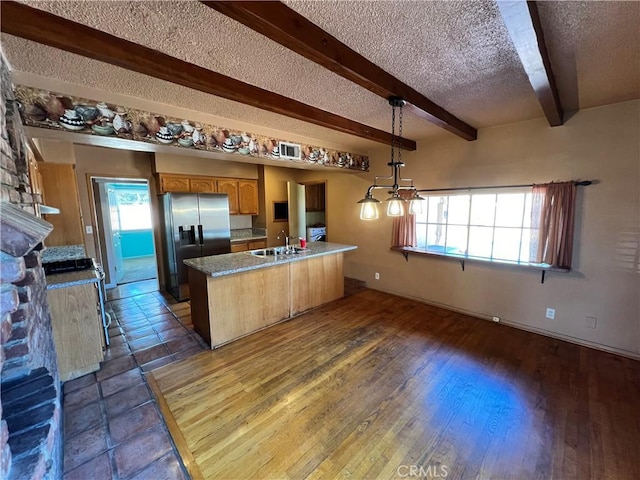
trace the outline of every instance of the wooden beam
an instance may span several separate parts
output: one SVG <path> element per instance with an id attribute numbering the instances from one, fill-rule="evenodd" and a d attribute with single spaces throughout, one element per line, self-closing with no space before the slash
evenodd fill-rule
<path id="1" fill-rule="evenodd" d="M 272 40 L 316 63 L 386 99 L 395 96 L 402 97 L 414 113 L 443 128 L 467 140 L 476 140 L 477 130 L 456 117 L 411 87 L 405 84 L 284 4 L 278 1 L 202 1 L 202 3 L 228 16 Z"/>
<path id="2" fill-rule="evenodd" d="M 391 134 L 269 91 L 254 86 L 189 63 L 166 54 L 29 6 L 11 1 L 1 1 L 0 6 L 2 19 L 1 26 L 2 32 L 80 55 L 183 86 L 338 131 L 385 144 L 391 145 Z M 409 150 L 416 150 L 416 141 L 403 139 L 402 148 Z"/>
<path id="3" fill-rule="evenodd" d="M 563 124 L 563 113 L 542 30 L 537 8 L 536 1 L 517 0 L 515 1 L 498 1 L 497 3 L 508 31 L 533 88 L 550 125 L 557 126 Z"/>

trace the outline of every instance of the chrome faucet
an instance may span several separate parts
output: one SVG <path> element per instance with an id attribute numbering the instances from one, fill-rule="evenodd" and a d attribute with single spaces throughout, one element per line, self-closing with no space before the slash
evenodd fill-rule
<path id="1" fill-rule="evenodd" d="M 285 250 L 288 254 L 289 250 L 289 237 L 286 231 L 284 229 L 280 231 L 277 236 L 277 239 L 280 240 L 280 234 L 284 234 L 285 236 Z"/>

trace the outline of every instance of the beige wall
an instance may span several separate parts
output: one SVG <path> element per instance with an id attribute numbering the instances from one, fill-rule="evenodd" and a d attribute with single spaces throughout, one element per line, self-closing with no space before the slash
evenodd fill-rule
<path id="1" fill-rule="evenodd" d="M 129 178 L 145 179 L 149 181 L 156 249 L 160 248 L 159 224 L 156 191 L 151 169 L 151 154 L 142 152 L 135 152 L 80 145 L 73 145 L 76 162 L 76 176 L 79 188 L 80 204 L 85 226 L 90 224 L 93 228 L 93 234 L 84 233 L 87 256 L 96 257 L 96 237 L 98 233 L 91 207 L 91 186 L 89 177 L 93 176 L 100 177 Z"/>
<path id="2" fill-rule="evenodd" d="M 39 151 L 45 162 L 75 164 L 76 163 L 74 150 L 71 142 L 62 141 L 50 139 L 34 139 L 34 143 Z"/>
<path id="3" fill-rule="evenodd" d="M 155 153 L 155 171 L 159 173 L 168 173 L 197 175 L 258 179 L 258 166 L 253 164 L 224 161 L 213 158 L 204 158 L 182 155 L 159 153 Z"/>
<path id="4" fill-rule="evenodd" d="M 477 142 L 467 142 L 449 135 L 435 141 L 419 143 L 417 152 L 404 153 L 405 175 L 414 178 L 421 188 L 431 188 L 528 183 L 573 179 L 594 179 L 598 184 L 579 188 L 573 270 L 570 274 L 549 273 L 543 285 L 537 272 L 488 265 L 468 264 L 464 273 L 456 261 L 411 256 L 407 263 L 400 254 L 388 251 L 391 223 L 384 215 L 376 222 L 360 222 L 357 202 L 364 194 L 374 175 L 387 175 L 389 150 L 384 147 L 371 153 L 372 172 L 354 174 L 298 170 L 266 166 L 256 168 L 264 177 L 264 210 L 258 218 L 268 229 L 270 245 L 282 244 L 275 237 L 287 224 L 273 222 L 273 200 L 287 200 L 286 181 L 326 180 L 327 222 L 329 241 L 358 245 L 358 250 L 345 255 L 345 275 L 366 280 L 370 287 L 414 298 L 486 318 L 497 315 L 506 323 L 579 342 L 638 356 L 640 352 L 640 282 L 638 260 L 640 221 L 640 102 L 632 101 L 578 112 L 564 126 L 552 128 L 542 119 L 480 130 Z M 88 224 L 88 195 L 85 173 L 151 177 L 151 163 L 147 154 L 75 146 L 73 152 L 76 159 L 82 209 Z M 163 159 L 169 166 L 182 161 L 180 168 L 197 168 L 201 160 L 178 156 L 174 159 Z M 586 328 L 586 316 L 598 318 L 596 329 Z M 556 320 L 545 319 L 546 307 L 556 308 Z M 630 250 L 632 259 L 628 264 L 625 259 Z M 380 272 L 380 280 L 374 280 L 374 272 Z M 56 149 L 65 153 L 64 146 L 57 145 Z M 238 172 L 228 176 L 246 177 Z M 217 171 L 210 175 L 227 176 Z M 238 164 L 239 168 L 254 167 Z"/>
<path id="5" fill-rule="evenodd" d="M 287 184 L 288 181 L 297 182 L 299 176 L 302 171 L 300 170 L 268 166 L 264 166 L 264 214 L 263 219 L 267 228 L 268 246 L 284 245 L 284 239 L 277 240 L 278 233 L 283 229 L 289 234 L 289 226 L 288 222 L 274 222 L 274 212 L 273 203 L 276 201 L 287 201 L 288 197 Z"/>
<path id="6" fill-rule="evenodd" d="M 387 174 L 388 149 L 372 153 L 372 165 L 376 167 L 367 177 L 347 175 L 329 175 L 327 191 L 330 241 L 359 245 L 358 251 L 346 256 L 345 274 L 367 281 L 370 287 L 410 297 L 488 318 L 495 316 L 524 328 L 637 356 L 640 352 L 640 269 L 638 262 L 640 219 L 640 102 L 633 101 L 578 112 L 564 126 L 551 128 L 543 119 L 481 130 L 477 142 L 468 142 L 449 136 L 438 141 L 419 144 L 416 152 L 405 154 L 405 176 L 414 178 L 421 188 L 432 188 L 529 183 L 581 179 L 597 180 L 597 184 L 579 188 L 574 251 L 574 269 L 570 274 L 549 273 L 543 285 L 538 272 L 487 265 L 467 264 L 464 273 L 457 261 L 411 256 L 407 263 L 401 254 L 389 251 L 391 222 L 385 217 L 375 222 L 359 221 L 357 200 L 362 198 L 374 174 Z M 597 317 L 597 329 L 586 328 L 586 316 Z M 556 308 L 556 320 L 545 319 L 546 307 Z M 625 256 L 630 250 L 632 260 L 625 264 Z M 303 182 L 318 174 L 302 175 Z M 374 272 L 380 272 L 380 280 L 374 280 Z"/>

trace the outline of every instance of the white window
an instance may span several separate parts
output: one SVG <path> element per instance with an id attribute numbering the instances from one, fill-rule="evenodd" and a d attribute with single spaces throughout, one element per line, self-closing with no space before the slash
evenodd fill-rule
<path id="1" fill-rule="evenodd" d="M 457 255 L 494 261 L 520 263 L 529 263 L 532 239 L 534 243 L 537 236 L 537 229 L 531 229 L 531 204 L 532 196 L 530 187 L 496 192 L 487 190 L 470 193 L 444 195 L 440 194 L 424 197 L 427 201 L 423 213 L 416 216 L 417 247 L 430 253 L 446 255 Z"/>
<path id="2" fill-rule="evenodd" d="M 139 187 L 133 187 L 129 189 L 123 188 L 110 190 L 110 209 L 111 223 L 114 229 L 127 231 L 132 230 L 146 230 L 152 228 L 148 190 L 148 187 L 146 185 Z"/>

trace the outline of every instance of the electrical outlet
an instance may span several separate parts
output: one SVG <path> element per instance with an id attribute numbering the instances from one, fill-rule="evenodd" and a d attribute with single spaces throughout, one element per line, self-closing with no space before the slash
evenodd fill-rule
<path id="1" fill-rule="evenodd" d="M 499 322 L 500 320 L 501 319 L 497 316 L 493 316 L 492 319 L 495 322 Z"/>
<path id="2" fill-rule="evenodd" d="M 549 319 L 555 319 L 555 309 L 551 308 L 547 308 L 546 311 L 546 318 Z"/>
<path id="3" fill-rule="evenodd" d="M 90 235 L 93 234 L 93 230 L 92 225 L 86 225 L 85 228 L 86 234 Z"/>
<path id="4" fill-rule="evenodd" d="M 375 272 L 374 276 L 376 280 L 379 280 L 380 278 L 380 274 L 377 272 Z"/>
<path id="5" fill-rule="evenodd" d="M 585 326 L 588 328 L 595 329 L 597 324 L 597 319 L 596 317 L 588 316 L 586 318 Z"/>

